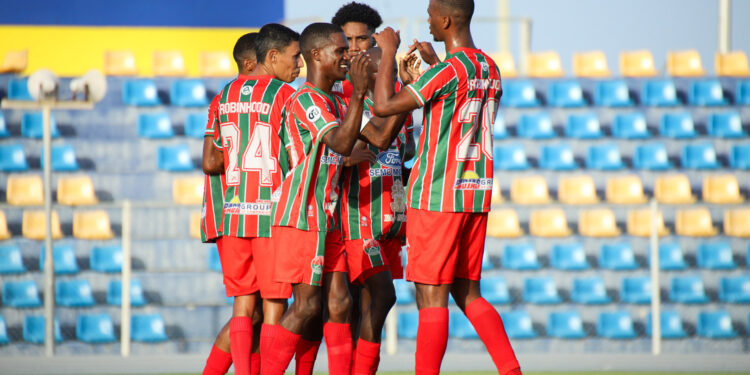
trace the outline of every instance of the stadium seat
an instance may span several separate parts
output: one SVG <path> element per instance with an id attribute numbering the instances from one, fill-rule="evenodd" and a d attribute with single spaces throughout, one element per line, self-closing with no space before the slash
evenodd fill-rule
<path id="1" fill-rule="evenodd" d="M 517 125 L 517 133 L 519 137 L 533 139 L 548 139 L 556 137 L 552 122 L 548 113 L 546 112 L 536 112 L 538 113 L 522 114 L 519 118 Z"/>
<path id="2" fill-rule="evenodd" d="M 530 314 L 523 310 L 513 310 L 511 311 L 505 311 L 500 313 L 507 335 L 511 339 L 521 339 L 534 338 L 538 336 L 537 332 L 533 329 L 533 325 Z"/>
<path id="3" fill-rule="evenodd" d="M 20 172 L 28 170 L 29 166 L 26 160 L 26 156 L 22 144 L 7 144 L 5 145 L 0 145 L 0 171 L 7 172 Z"/>
<path id="4" fill-rule="evenodd" d="M 8 86 L 8 100 L 20 100 L 29 101 L 33 100 L 29 92 L 28 87 L 28 77 L 18 78 L 10 78 Z"/>
<path id="5" fill-rule="evenodd" d="M 667 55 L 667 70 L 669 75 L 677 77 L 696 77 L 705 75 L 706 73 L 703 68 L 700 56 L 697 50 L 684 50 L 680 51 L 669 51 Z"/>
<path id="6" fill-rule="evenodd" d="M 66 244 L 62 244 L 60 245 L 53 245 L 53 259 L 55 274 L 74 274 L 79 272 L 79 269 L 76 257 L 75 251 L 72 245 Z M 45 247 L 43 246 L 40 251 L 39 262 L 39 269 L 43 272 L 45 268 L 44 266 L 46 254 Z"/>
<path id="7" fill-rule="evenodd" d="M 78 170 L 79 166 L 77 162 L 75 150 L 72 145 L 65 144 L 63 145 L 54 145 L 51 149 L 51 167 L 53 171 L 68 172 L 73 172 Z M 42 149 L 40 157 L 41 167 L 44 168 L 44 151 Z"/>
<path id="8" fill-rule="evenodd" d="M 34 308 L 41 307 L 42 305 L 39 295 L 39 290 L 35 282 L 31 280 L 11 281 L 7 280 L 3 282 L 2 305 L 15 308 Z"/>
<path id="9" fill-rule="evenodd" d="M 716 311 L 703 311 L 699 312 L 698 317 L 696 330 L 698 335 L 702 337 L 716 339 L 725 339 L 734 338 L 739 335 L 733 326 L 731 316 L 727 310 L 718 310 Z"/>
<path id="10" fill-rule="evenodd" d="M 511 53 L 506 51 L 502 52 L 488 54 L 495 62 L 499 69 L 501 73 L 502 79 L 510 78 L 514 78 L 518 77 L 518 73 L 515 62 Z"/>
<path id="11" fill-rule="evenodd" d="M 736 144 L 732 146 L 731 151 L 729 157 L 729 163 L 731 168 L 738 169 L 750 169 L 750 144 Z"/>
<path id="12" fill-rule="evenodd" d="M 232 56 L 226 51 L 201 51 L 199 57 L 199 71 L 201 77 L 233 77 L 236 73 Z"/>
<path id="13" fill-rule="evenodd" d="M 595 209 L 582 210 L 579 214 L 578 229 L 579 235 L 589 237 L 615 237 L 620 236 L 621 232 L 617 225 L 613 211 L 608 208 L 593 208 Z"/>
<path id="14" fill-rule="evenodd" d="M 586 167 L 590 169 L 611 171 L 625 169 L 625 165 L 622 160 L 619 149 L 615 143 L 604 143 L 602 144 L 594 144 L 589 146 L 588 149 L 586 161 Z"/>
<path id="15" fill-rule="evenodd" d="M 195 167 L 191 159 L 190 150 L 188 146 L 184 144 L 177 144 L 179 145 L 167 146 L 161 146 L 158 150 L 158 163 L 159 169 L 167 171 L 192 171 Z"/>
<path id="16" fill-rule="evenodd" d="M 676 235 L 696 237 L 708 237 L 717 235 L 718 231 L 713 225 L 713 224 L 710 212 L 707 208 L 694 208 L 681 210 L 676 211 L 675 228 Z"/>
<path id="17" fill-rule="evenodd" d="M 686 174 L 671 174 L 657 177 L 654 184 L 654 196 L 659 203 L 668 204 L 690 204 L 695 203 L 696 199 L 692 192 L 689 180 Z"/>
<path id="18" fill-rule="evenodd" d="M 24 341 L 35 344 L 43 344 L 45 340 L 45 317 L 42 315 L 25 315 L 22 331 L 22 336 Z M 53 322 L 54 334 L 54 340 L 57 342 L 62 342 L 63 340 L 61 333 L 59 321 L 57 317 L 55 317 Z"/>
<path id="19" fill-rule="evenodd" d="M 493 277 L 483 277 L 480 286 L 480 290 L 483 298 L 491 304 L 505 304 L 511 302 L 511 298 L 506 280 L 503 276 L 495 276 Z"/>
<path id="20" fill-rule="evenodd" d="M 661 337 L 667 339 L 674 339 L 685 338 L 687 335 L 683 327 L 682 319 L 677 311 L 661 311 L 660 318 Z M 647 317 L 646 333 L 647 337 L 652 335 L 652 315 L 650 312 Z"/>
<path id="21" fill-rule="evenodd" d="M 28 210 L 23 212 L 22 225 L 22 235 L 26 238 L 36 240 L 43 240 L 46 236 L 46 228 L 45 230 L 46 220 L 44 210 Z M 52 238 L 55 239 L 59 239 L 63 237 L 59 218 L 57 211 L 53 210 L 51 216 Z"/>
<path id="22" fill-rule="evenodd" d="M 750 237 L 750 209 L 744 208 L 737 208 L 739 209 L 726 210 L 724 216 L 724 231 L 727 236 L 746 238 Z"/>
<path id="23" fill-rule="evenodd" d="M 459 311 L 455 312 L 451 312 L 449 318 L 449 337 L 452 337 L 462 339 L 478 339 L 479 337 L 476 331 L 471 323 L 465 315 L 462 312 Z"/>
<path id="24" fill-rule="evenodd" d="M 76 326 L 76 338 L 80 341 L 93 344 L 114 342 L 115 340 L 113 319 L 107 314 L 82 314 L 77 317 Z"/>
<path id="25" fill-rule="evenodd" d="M 27 272 L 24 265 L 20 249 L 17 244 L 10 244 L 8 245 L 0 246 L 0 274 L 14 274 Z"/>
<path id="26" fill-rule="evenodd" d="M 544 237 L 565 237 L 569 236 L 573 233 L 568 226 L 567 220 L 564 211 L 558 208 L 553 208 L 549 209 L 545 209 L 535 210 L 531 212 L 529 227 L 531 236 Z"/>
<path id="27" fill-rule="evenodd" d="M 723 270 L 730 270 L 735 269 L 737 265 L 734 260 L 732 250 L 729 242 L 721 242 L 703 243 L 699 244 L 697 252 L 697 265 L 702 268 L 706 269 Z"/>
<path id="28" fill-rule="evenodd" d="M 703 201 L 707 203 L 724 204 L 738 204 L 744 202 L 744 198 L 741 194 L 739 188 L 739 184 L 736 176 L 731 174 L 718 174 L 704 177 L 703 182 L 702 195 Z"/>
<path id="29" fill-rule="evenodd" d="M 119 50 L 115 51 L 104 51 L 104 74 L 114 76 L 135 76 L 138 72 L 136 66 L 134 53 L 130 50 Z"/>
<path id="30" fill-rule="evenodd" d="M 633 165 L 635 169 L 656 170 L 666 170 L 674 168 L 670 160 L 669 162 L 666 146 L 662 143 L 650 143 L 648 144 L 642 144 L 636 146 L 633 159 Z"/>
<path id="31" fill-rule="evenodd" d="M 740 81 L 737 85 L 737 89 L 735 95 L 735 104 L 740 105 L 750 105 L 750 80 L 746 80 L 744 81 Z"/>
<path id="32" fill-rule="evenodd" d="M 525 279 L 522 294 L 524 302 L 538 304 L 556 304 L 562 302 L 562 300 L 558 293 L 556 284 L 553 278 L 541 276 L 539 277 L 529 277 Z"/>
<path id="33" fill-rule="evenodd" d="M 529 77 L 536 78 L 556 78 L 561 77 L 565 74 L 562 69 L 561 59 L 558 53 L 553 51 L 546 51 L 542 52 L 533 52 L 528 54 L 526 60 L 526 72 Z"/>
<path id="34" fill-rule="evenodd" d="M 633 270 L 638 268 L 639 266 L 635 259 L 633 248 L 628 242 L 615 242 L 613 243 L 606 243 L 601 245 L 599 255 L 598 262 L 600 268 L 615 270 Z"/>
<path id="35" fill-rule="evenodd" d="M 662 116 L 660 121 L 659 132 L 662 137 L 665 137 L 679 139 L 686 139 L 695 138 L 697 134 L 694 127 L 694 123 L 691 114 L 688 112 L 683 111 L 681 112 L 664 113 Z"/>
<path id="36" fill-rule="evenodd" d="M 503 107 L 526 108 L 531 108 L 540 106 L 540 102 L 536 95 L 536 91 L 531 81 L 523 80 L 510 80 L 503 82 L 503 95 L 501 99 L 501 104 Z"/>
<path id="37" fill-rule="evenodd" d="M 716 169 L 721 167 L 721 165 L 717 160 L 716 152 L 714 146 L 710 143 L 698 143 L 696 144 L 686 144 L 683 148 L 681 163 L 683 168 L 696 169 Z"/>
<path id="38" fill-rule="evenodd" d="M 612 136 L 616 138 L 625 139 L 646 139 L 652 137 L 647 127 L 647 123 L 644 115 L 640 112 L 632 112 L 630 113 L 626 113 L 616 114 L 612 122 Z"/>
<path id="39" fill-rule="evenodd" d="M 659 244 L 659 265 L 661 270 L 683 270 L 687 268 L 687 264 L 684 259 L 683 251 L 679 243 L 674 242 L 662 243 Z M 650 255 L 649 257 L 649 266 L 650 264 Z"/>
<path id="40" fill-rule="evenodd" d="M 107 305 L 121 306 L 122 302 L 122 280 L 110 280 L 108 283 L 106 299 Z M 145 305 L 146 301 L 141 283 L 138 279 L 131 279 L 130 286 L 130 292 L 131 306 L 137 307 Z"/>
<path id="41" fill-rule="evenodd" d="M 677 276 L 672 278 L 669 294 L 670 301 L 680 303 L 705 303 L 709 301 L 708 297 L 706 296 L 703 282 L 700 276 Z"/>
<path id="42" fill-rule="evenodd" d="M 410 304 L 415 302 L 415 299 L 412 284 L 402 279 L 394 279 L 394 285 L 396 296 L 396 300 L 397 304 Z"/>
<path id="43" fill-rule="evenodd" d="M 164 318 L 158 313 L 154 313 L 152 314 L 134 314 L 131 318 L 131 338 L 133 341 L 144 342 L 159 342 L 166 341 L 168 338 L 166 334 Z"/>
<path id="44" fill-rule="evenodd" d="M 6 121 L 4 116 L 2 112 L 0 112 L 0 138 L 5 138 L 10 136 L 10 133 L 7 127 Z"/>
<path id="45" fill-rule="evenodd" d="M 531 167 L 527 159 L 526 153 L 522 145 L 518 144 L 511 144 L 507 145 L 503 145 L 494 147 L 493 157 L 494 161 L 493 166 L 495 170 L 515 171 L 526 170 Z M 748 169 L 750 169 L 750 147 L 748 153 L 748 162 L 747 160 Z"/>
<path id="46" fill-rule="evenodd" d="M 502 238 L 515 238 L 523 236 L 524 232 L 520 226 L 519 218 L 515 210 L 510 209 L 491 210 L 488 215 L 487 234 L 488 236 Z"/>
<path id="47" fill-rule="evenodd" d="M 591 268 L 588 262 L 582 244 L 575 242 L 577 243 L 554 244 L 550 253 L 550 265 L 554 268 L 569 271 L 579 271 Z"/>
<path id="48" fill-rule="evenodd" d="M 122 268 L 123 258 L 122 247 L 119 245 L 112 245 L 110 246 L 97 246 L 92 248 L 90 256 L 90 269 L 99 272 L 120 272 Z"/>
<path id="49" fill-rule="evenodd" d="M 598 139 L 604 136 L 603 135 L 598 118 L 595 113 L 588 112 L 577 114 L 576 113 L 568 115 L 564 128 L 565 136 L 570 138 L 585 139 Z"/>
<path id="50" fill-rule="evenodd" d="M 637 175 L 623 175 L 610 177 L 607 181 L 605 193 L 607 202 L 617 204 L 642 204 L 646 202 L 647 198 L 644 193 L 642 183 L 640 177 Z"/>
<path id="51" fill-rule="evenodd" d="M 676 88 L 674 82 L 668 79 L 658 79 L 644 82 L 641 94 L 641 101 L 643 105 L 647 106 L 664 107 L 677 106 L 681 103 L 677 97 Z"/>
<path id="52" fill-rule="evenodd" d="M 22 114 L 21 129 L 21 135 L 27 138 L 42 139 L 43 135 L 43 117 L 41 112 L 26 112 Z M 50 114 L 50 122 L 51 138 L 57 138 L 61 136 L 57 127 L 54 114 Z"/>
<path id="53" fill-rule="evenodd" d="M 571 146 L 565 143 L 559 143 L 553 144 L 542 145 L 541 154 L 539 162 L 540 169 L 563 171 L 573 170 L 578 168 Z"/>
<path id="54" fill-rule="evenodd" d="M 630 107 L 634 105 L 632 98 L 630 98 L 629 89 L 626 82 L 624 80 L 618 79 L 619 80 L 598 81 L 595 86 L 593 99 L 595 106 L 612 107 Z"/>
<path id="55" fill-rule="evenodd" d="M 547 91 L 547 103 L 549 106 L 565 108 L 576 108 L 585 106 L 586 102 L 583 96 L 583 91 L 579 82 L 571 80 L 564 81 L 554 81 L 549 84 Z"/>
<path id="56" fill-rule="evenodd" d="M 633 326 L 633 322 L 630 313 L 626 311 L 606 311 L 599 313 L 597 321 L 597 335 L 601 337 L 612 339 L 631 339 L 637 336 Z"/>
<path id="57" fill-rule="evenodd" d="M 647 276 L 635 276 L 633 277 L 626 277 L 622 279 L 622 282 L 620 294 L 620 301 L 625 303 L 642 304 L 650 304 L 653 291 L 652 290 L 651 278 Z"/>
<path id="58" fill-rule="evenodd" d="M 89 307 L 95 305 L 91 286 L 88 279 L 78 279 L 76 280 L 63 280 L 56 282 L 55 287 L 56 292 L 55 297 L 56 303 L 61 306 L 68 307 Z"/>
<path id="59" fill-rule="evenodd" d="M 214 245 L 209 247 L 208 256 L 208 268 L 213 271 L 222 272 L 222 268 L 218 251 L 218 247 Z"/>
<path id="60" fill-rule="evenodd" d="M 9 343 L 10 339 L 7 331 L 7 327 L 5 319 L 1 314 L 0 317 L 0 344 L 4 345 Z"/>
<path id="61" fill-rule="evenodd" d="M 198 79 L 175 80 L 173 81 L 170 88 L 170 101 L 172 105 L 187 107 L 204 107 L 208 105 L 209 101 L 206 95 L 206 87 L 202 80 Z"/>
<path id="62" fill-rule="evenodd" d="M 12 233 L 9 230 L 6 217 L 4 211 L 0 210 L 0 240 L 4 240 L 8 239 L 12 237 Z"/>
<path id="63" fill-rule="evenodd" d="M 740 114 L 735 111 L 729 111 L 727 112 L 712 113 L 708 116 L 707 125 L 708 136 L 709 135 L 713 137 L 728 138 L 742 138 L 747 136 L 747 134 L 743 129 Z"/>
<path id="64" fill-rule="evenodd" d="M 577 303 L 586 304 L 603 304 L 610 303 L 611 299 L 607 294 L 603 279 L 599 276 L 594 276 L 590 277 L 574 278 L 571 291 L 571 300 Z"/>
<path id="65" fill-rule="evenodd" d="M 11 205 L 20 206 L 40 206 L 44 204 L 43 184 L 41 177 L 38 175 L 21 174 L 21 175 L 9 175 L 7 181 L 6 193 L 7 203 Z"/>
<path id="66" fill-rule="evenodd" d="M 586 335 L 583 329 L 583 323 L 579 312 L 575 310 L 568 310 L 566 311 L 554 311 L 549 313 L 547 328 L 547 336 L 565 339 L 575 339 L 584 338 Z"/>
<path id="67" fill-rule="evenodd" d="M 624 51 L 620 53 L 619 60 L 620 72 L 623 77 L 652 77 L 658 74 L 655 68 L 654 58 L 650 51 L 646 50 L 637 50 L 635 51 Z"/>
<path id="68" fill-rule="evenodd" d="M 155 106 L 161 104 L 160 100 L 157 94 L 157 90 L 155 82 L 151 79 L 139 79 L 135 80 L 128 80 L 123 83 L 122 94 L 123 101 L 125 105 L 140 106 Z"/>
<path id="69" fill-rule="evenodd" d="M 414 340 L 417 336 L 417 331 L 419 319 L 419 311 L 409 311 L 407 312 L 399 312 L 398 315 L 397 329 L 399 337 L 405 339 L 410 339 Z"/>
<path id="70" fill-rule="evenodd" d="M 574 175 L 572 176 L 561 176 L 558 182 L 557 188 L 558 190 L 558 200 L 564 204 L 597 204 L 599 201 L 593 179 L 590 175 Z"/>
<path id="71" fill-rule="evenodd" d="M 643 237 L 649 237 L 651 232 L 652 218 L 651 209 L 636 209 L 628 211 L 627 228 L 627 233 L 632 236 Z M 665 226 L 663 216 L 659 211 L 656 218 L 657 222 L 657 235 L 660 237 L 668 235 L 671 232 Z"/>
<path id="72" fill-rule="evenodd" d="M 173 199 L 176 204 L 197 205 L 202 203 L 203 199 L 204 178 L 201 176 L 196 176 L 192 177 L 188 177 L 178 178 L 173 181 Z"/>
<path id="73" fill-rule="evenodd" d="M 493 179 L 493 186 L 491 196 L 491 204 L 499 204 L 503 202 L 504 200 L 502 196 L 500 184 L 499 179 Z"/>
<path id="74" fill-rule="evenodd" d="M 517 270 L 538 270 L 541 266 L 538 261 L 536 251 L 531 243 L 522 243 L 520 244 L 509 244 L 505 245 L 504 250 L 502 254 L 501 261 L 503 268 Z"/>
<path id="75" fill-rule="evenodd" d="M 723 93 L 723 89 L 720 82 L 716 79 L 710 79 L 712 80 L 695 81 L 690 84 L 690 90 L 688 94 L 688 104 L 695 106 L 725 106 L 729 104 Z"/>
<path id="76" fill-rule="evenodd" d="M 732 52 L 723 53 L 717 52 L 715 55 L 715 72 L 717 76 L 742 77 L 746 77 L 750 76 L 750 68 L 747 56 L 744 51 L 730 51 Z"/>
<path id="77" fill-rule="evenodd" d="M 115 236 L 111 228 L 109 216 L 105 210 L 94 210 L 92 211 L 79 211 L 74 213 L 73 218 L 73 235 L 75 238 L 97 240 L 111 239 Z"/>
<path id="78" fill-rule="evenodd" d="M 142 113 L 138 115 L 137 124 L 137 132 L 140 137 L 155 139 L 164 139 L 173 137 L 174 133 L 169 115 L 167 112 L 158 112 L 154 113 Z"/>
<path id="79" fill-rule="evenodd" d="M 539 175 L 518 176 L 512 180 L 510 195 L 512 202 L 520 204 L 542 204 L 547 203 L 551 200 L 549 195 L 547 183 L 544 177 Z"/>
<path id="80" fill-rule="evenodd" d="M 20 73 L 24 71 L 27 67 L 28 63 L 28 50 L 16 50 L 14 51 L 8 51 L 5 55 L 1 65 L 0 66 L 0 73 L 4 74 L 7 73 Z"/>
<path id="81" fill-rule="evenodd" d="M 719 300 L 723 302 L 734 303 L 746 303 L 750 302 L 750 277 L 746 275 L 740 275 L 738 276 L 729 276 L 721 278 L 719 284 Z"/>
<path id="82" fill-rule="evenodd" d="M 92 205 L 98 203 L 91 177 L 87 175 L 78 175 L 74 176 L 63 176 L 58 179 L 57 194 L 57 203 L 64 205 L 76 206 L 83 205 Z"/>
<path id="83" fill-rule="evenodd" d="M 201 211 L 192 212 L 189 218 L 189 226 L 190 224 L 189 232 L 191 237 L 197 239 L 201 239 L 201 222 L 202 216 Z"/>
<path id="84" fill-rule="evenodd" d="M 173 50 L 171 51 L 154 51 L 152 56 L 153 60 L 153 74 L 156 76 L 167 76 L 171 77 L 184 76 L 186 73 L 184 59 L 181 52 L 177 50 Z"/>
<path id="85" fill-rule="evenodd" d="M 189 137 L 199 139 L 203 139 L 205 136 L 206 127 L 208 119 L 208 113 L 205 111 L 200 111 L 202 112 L 191 113 L 186 116 L 185 125 L 185 135 Z"/>
<path id="86" fill-rule="evenodd" d="M 596 50 L 598 51 L 579 52 L 573 54 L 573 69 L 574 73 L 577 77 L 594 78 L 603 78 L 611 76 L 611 73 L 608 66 L 606 57 L 603 51 Z"/>

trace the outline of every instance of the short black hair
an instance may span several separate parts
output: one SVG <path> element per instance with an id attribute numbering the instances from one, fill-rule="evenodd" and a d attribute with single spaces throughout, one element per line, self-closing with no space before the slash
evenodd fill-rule
<path id="1" fill-rule="evenodd" d="M 242 61 L 245 59 L 251 59 L 255 58 L 257 61 L 256 50 L 256 44 L 258 33 L 256 32 L 253 32 L 242 35 L 237 41 L 234 47 L 233 52 L 233 57 L 238 66 L 242 67 Z"/>
<path id="2" fill-rule="evenodd" d="M 460 19 L 461 22 L 467 25 L 469 24 L 472 18 L 474 11 L 474 0 L 436 0 L 442 6 L 453 11 L 455 16 Z"/>
<path id="3" fill-rule="evenodd" d="M 292 41 L 299 41 L 300 34 L 286 26 L 275 23 L 271 23 L 263 26 L 258 33 L 258 39 L 255 47 L 258 63 L 260 64 L 264 63 L 268 51 L 275 49 L 280 51 L 287 47 Z"/>
<path id="4" fill-rule="evenodd" d="M 352 22 L 357 22 L 365 24 L 371 32 L 374 32 L 383 22 L 379 13 L 374 9 L 368 5 L 362 3 L 352 2 L 341 6 L 332 19 L 332 23 L 342 27 L 347 23 Z"/>
<path id="5" fill-rule="evenodd" d="M 329 41 L 332 33 L 341 33 L 343 32 L 340 26 L 330 23 L 312 23 L 303 30 L 300 39 L 300 48 L 304 56 L 309 56 L 310 51 L 315 48 L 319 48 Z"/>

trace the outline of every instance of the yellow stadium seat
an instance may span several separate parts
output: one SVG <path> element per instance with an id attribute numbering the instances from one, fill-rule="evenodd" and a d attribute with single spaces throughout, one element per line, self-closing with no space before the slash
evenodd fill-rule
<path id="1" fill-rule="evenodd" d="M 509 52 L 500 52 L 488 55 L 493 59 L 500 70 L 501 78 L 514 78 L 518 77 L 518 72 L 512 54 Z"/>
<path id="2" fill-rule="evenodd" d="M 694 203 L 696 199 L 692 192 L 688 177 L 684 174 L 672 174 L 664 176 L 658 177 L 657 176 L 654 187 L 654 195 L 659 203 L 670 204 L 689 204 Z"/>
<path id="3" fill-rule="evenodd" d="M 578 230 L 580 235 L 590 237 L 614 237 L 619 236 L 621 232 L 617 225 L 613 211 L 607 208 L 596 208 L 598 209 L 593 209 L 581 211 L 579 215 L 579 228 Z"/>
<path id="4" fill-rule="evenodd" d="M 561 77 L 565 74 L 562 69 L 560 55 L 554 51 L 545 51 L 543 52 L 530 53 L 527 57 L 526 72 L 529 77 L 540 78 L 554 78 Z"/>
<path id="5" fill-rule="evenodd" d="M 714 236 L 719 232 L 713 225 L 711 214 L 707 208 L 694 208 L 692 209 L 678 210 L 676 214 L 675 227 L 676 235 L 698 237 L 705 237 Z"/>
<path id="6" fill-rule="evenodd" d="M 36 240 L 43 240 L 46 236 L 46 231 L 45 224 L 46 226 L 45 214 L 43 210 L 31 210 L 29 211 L 24 211 L 22 221 L 22 235 L 26 238 Z M 51 213 L 52 239 L 59 239 L 63 237 L 59 217 L 57 212 L 53 210 Z"/>
<path id="7" fill-rule="evenodd" d="M 519 218 L 515 210 L 510 209 L 491 210 L 488 215 L 487 234 L 489 236 L 501 238 L 515 238 L 523 236 L 524 232 L 520 226 Z"/>
<path id="8" fill-rule="evenodd" d="M 739 208 L 741 209 L 726 210 L 724 217 L 724 233 L 729 236 L 746 238 L 750 237 L 750 208 Z"/>
<path id="9" fill-rule="evenodd" d="M 530 219 L 530 234 L 539 237 L 565 237 L 570 235 L 573 233 L 568 226 L 567 220 L 563 210 L 558 208 L 553 208 L 551 209 L 544 209 L 532 211 Z"/>
<path id="10" fill-rule="evenodd" d="M 184 59 L 180 51 L 154 51 L 153 56 L 153 74 L 157 76 L 182 76 L 186 74 L 186 71 Z"/>
<path id="11" fill-rule="evenodd" d="M 499 179 L 495 178 L 494 180 L 493 178 L 493 185 L 491 199 L 491 204 L 498 204 L 503 202 L 504 200 L 502 196 L 501 188 L 500 186 Z"/>
<path id="12" fill-rule="evenodd" d="M 189 221 L 190 228 L 189 229 L 190 235 L 192 238 L 201 239 L 201 214 L 200 210 L 195 212 L 191 213 Z"/>
<path id="13" fill-rule="evenodd" d="M 733 51 L 725 54 L 716 53 L 715 58 L 715 71 L 718 76 L 722 76 L 745 77 L 750 76 L 750 68 L 747 56 L 743 51 Z"/>
<path id="14" fill-rule="evenodd" d="M 602 78 L 611 76 L 611 75 L 604 52 L 600 51 L 592 51 L 588 52 L 575 53 L 573 57 L 573 66 L 574 74 L 579 77 L 596 78 Z"/>
<path id="15" fill-rule="evenodd" d="M 702 76 L 706 73 L 703 68 L 700 56 L 697 50 L 686 50 L 682 51 L 669 51 L 667 55 L 667 70 L 670 76 L 687 77 L 693 77 Z"/>
<path id="16" fill-rule="evenodd" d="M 73 235 L 75 238 L 97 240 L 110 239 L 114 237 L 114 233 L 112 231 L 109 217 L 106 211 L 102 210 L 95 210 L 91 211 L 79 211 L 74 213 L 73 220 Z"/>
<path id="17" fill-rule="evenodd" d="M 646 202 L 647 198 L 644 194 L 641 178 L 636 175 L 613 176 L 607 180 L 606 191 L 606 200 L 611 203 L 618 204 L 641 204 Z"/>
<path id="18" fill-rule="evenodd" d="M 58 180 L 57 195 L 57 200 L 59 204 L 72 206 L 81 205 L 92 205 L 98 203 L 95 192 L 92 180 L 89 176 L 83 175 L 76 176 L 62 177 Z"/>
<path id="19" fill-rule="evenodd" d="M 655 68 L 654 59 L 650 51 L 646 50 L 638 50 L 636 51 L 625 51 L 621 52 L 619 58 L 620 72 L 622 76 L 629 77 L 652 77 L 658 74 Z"/>
<path id="20" fill-rule="evenodd" d="M 41 177 L 37 175 L 12 175 L 8 177 L 7 186 L 7 200 L 9 205 L 24 206 L 38 206 L 44 204 L 43 183 Z"/>
<path id="21" fill-rule="evenodd" d="M 20 73 L 24 71 L 27 67 L 28 63 L 28 50 L 22 50 L 20 51 L 10 51 L 6 52 L 3 61 L 1 66 L 0 64 L 0 73 Z"/>
<path id="22" fill-rule="evenodd" d="M 547 183 L 544 177 L 536 175 L 532 176 L 526 176 L 514 178 L 512 182 L 510 195 L 513 202 L 520 204 L 543 204 L 549 202 L 550 200 Z"/>
<path id="23" fill-rule="evenodd" d="M 744 202 L 744 198 L 740 193 L 738 181 L 735 175 L 727 174 L 722 174 L 720 175 L 708 176 L 704 178 L 703 183 L 702 196 L 704 201 L 708 203 L 723 204 L 735 204 Z"/>
<path id="24" fill-rule="evenodd" d="M 134 53 L 130 50 L 119 50 L 117 51 L 104 51 L 104 72 L 106 75 L 127 76 L 137 75 L 137 72 Z"/>
<path id="25" fill-rule="evenodd" d="M 186 204 L 190 205 L 195 204 L 201 204 L 203 200 L 204 178 L 200 176 L 194 176 L 192 177 L 178 178 L 173 181 L 173 199 L 176 204 Z"/>
<path id="26" fill-rule="evenodd" d="M 4 211 L 0 211 L 0 240 L 5 240 L 11 238 L 12 236 L 11 232 L 9 230 L 7 223 L 7 219 L 5 215 Z"/>
<path id="27" fill-rule="evenodd" d="M 650 237 L 651 232 L 652 218 L 651 209 L 648 208 L 644 209 L 637 209 L 628 211 L 627 226 L 627 231 L 628 235 L 642 237 Z M 658 212 L 656 217 L 657 233 L 659 237 L 669 235 L 670 231 L 665 226 L 663 216 L 661 212 Z"/>
<path id="28" fill-rule="evenodd" d="M 208 77 L 230 77 L 236 75 L 236 65 L 231 55 L 225 51 L 206 51 L 200 53 L 199 60 L 199 68 L 201 76 Z"/>
<path id="29" fill-rule="evenodd" d="M 579 175 L 577 176 L 567 176 L 561 177 L 558 181 L 558 199 L 561 203 L 568 204 L 595 204 L 600 201 L 597 195 L 593 179 L 591 176 L 585 175 Z"/>

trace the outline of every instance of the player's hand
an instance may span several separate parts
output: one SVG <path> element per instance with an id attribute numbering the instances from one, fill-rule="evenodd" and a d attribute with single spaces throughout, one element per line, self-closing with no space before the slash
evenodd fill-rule
<path id="1" fill-rule="evenodd" d="M 416 54 L 409 54 L 404 58 L 400 60 L 399 65 L 399 77 L 404 84 L 409 84 L 415 81 L 419 76 L 421 74 L 420 69 L 421 60 L 419 58 Z"/>
<path id="2" fill-rule="evenodd" d="M 407 54 L 410 54 L 415 51 L 418 51 L 423 61 L 431 66 L 441 61 L 440 60 L 431 43 L 427 42 L 420 42 L 416 39 L 414 39 L 413 44 L 409 48 Z"/>
<path id="3" fill-rule="evenodd" d="M 373 163 L 377 161 L 377 155 L 372 151 L 368 148 L 366 144 L 361 144 L 358 142 L 352 150 L 350 155 L 344 158 L 344 166 L 354 166 L 362 162 L 366 162 Z"/>
<path id="4" fill-rule="evenodd" d="M 395 53 L 398 48 L 400 44 L 400 31 L 395 31 L 390 27 L 385 28 L 385 29 L 378 33 L 373 34 L 373 38 L 375 39 L 376 43 L 383 51 L 383 52 L 387 51 Z"/>
<path id="5" fill-rule="evenodd" d="M 369 74 L 368 67 L 371 61 L 371 59 L 369 55 L 365 53 L 360 53 L 350 58 L 350 64 L 349 73 L 352 83 L 354 92 L 364 95 L 367 90 L 369 81 Z"/>

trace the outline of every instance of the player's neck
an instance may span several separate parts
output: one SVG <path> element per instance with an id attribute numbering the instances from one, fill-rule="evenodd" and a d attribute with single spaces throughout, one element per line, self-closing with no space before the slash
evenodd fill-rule
<path id="1" fill-rule="evenodd" d="M 312 85 L 318 89 L 328 94 L 331 94 L 331 90 L 335 80 L 329 78 L 325 76 L 322 72 L 309 69 L 307 76 L 307 81 Z"/>
<path id="2" fill-rule="evenodd" d="M 446 36 L 445 41 L 444 40 L 446 52 L 452 51 L 457 48 L 469 48 L 476 49 L 471 33 L 470 29 L 466 28 L 465 30 L 458 30 Z"/>

